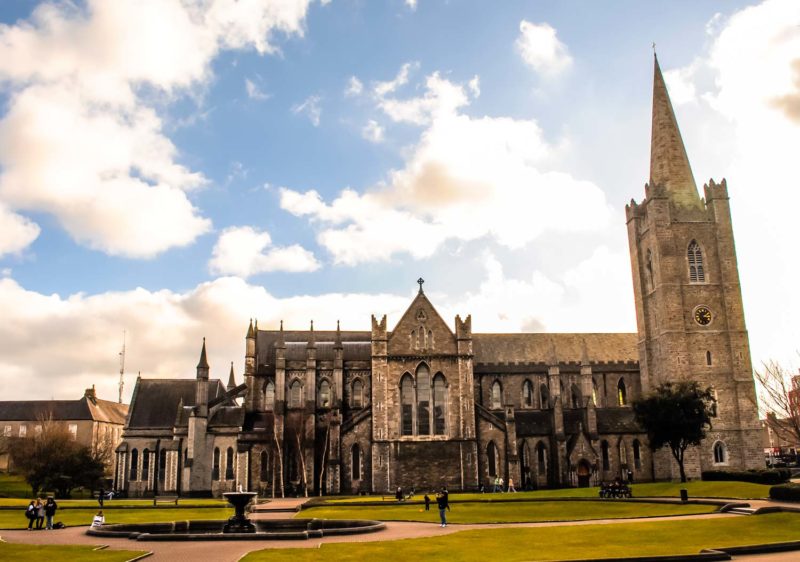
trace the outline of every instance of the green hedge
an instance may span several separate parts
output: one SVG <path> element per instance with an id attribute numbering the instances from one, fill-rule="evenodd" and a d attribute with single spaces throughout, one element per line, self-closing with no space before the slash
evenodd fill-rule
<path id="1" fill-rule="evenodd" d="M 800 502 L 800 484 L 787 483 L 771 487 L 769 494 L 770 498 L 775 500 L 792 501 L 796 501 Z"/>
<path id="2" fill-rule="evenodd" d="M 770 469 L 768 470 L 730 471 L 721 470 L 717 471 L 706 471 L 702 472 L 702 480 L 707 481 L 739 481 L 770 485 L 777 485 L 788 481 L 791 475 L 791 471 L 787 469 Z"/>

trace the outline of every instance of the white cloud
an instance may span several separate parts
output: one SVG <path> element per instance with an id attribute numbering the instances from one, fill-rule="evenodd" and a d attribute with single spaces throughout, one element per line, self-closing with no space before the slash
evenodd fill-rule
<path id="1" fill-rule="evenodd" d="M 417 7 L 418 4 L 418 0 L 405 0 L 405 5 L 413 11 L 415 11 Z"/>
<path id="2" fill-rule="evenodd" d="M 40 227 L 28 219 L 15 213 L 11 212 L 3 206 L 2 202 L 0 202 L 0 234 L 0 257 L 5 255 L 18 253 L 30 245 L 38 236 L 40 232 Z"/>
<path id="3" fill-rule="evenodd" d="M 265 100 L 270 98 L 270 95 L 261 90 L 259 86 L 249 79 L 245 79 L 245 85 L 246 91 L 248 98 L 261 101 Z"/>
<path id="4" fill-rule="evenodd" d="M 796 281 L 800 276 L 800 262 L 785 257 L 795 255 L 798 237 L 796 216 L 800 203 L 800 193 L 793 186 L 797 176 L 797 151 L 800 144 L 800 4 L 792 0 L 770 0 L 736 12 L 716 28 L 709 50 L 699 63 L 713 74 L 714 82 L 706 92 L 700 76 L 694 76 L 701 103 L 693 120 L 681 123 L 688 146 L 713 146 L 723 142 L 727 153 L 723 156 L 709 150 L 696 153 L 693 160 L 697 177 L 707 177 L 704 173 L 727 176 L 740 273 L 745 300 L 745 310 L 755 367 L 770 357 L 788 362 L 796 359 L 800 330 L 796 320 L 800 314 L 800 302 L 796 297 Z M 716 128 L 713 136 L 707 132 L 709 122 L 722 123 L 727 129 Z"/>
<path id="5" fill-rule="evenodd" d="M 373 93 L 379 98 L 395 92 L 400 87 L 404 85 L 408 82 L 410 72 L 420 67 L 418 62 L 410 62 L 402 65 L 400 70 L 392 81 L 376 82 L 373 85 Z"/>
<path id="6" fill-rule="evenodd" d="M 322 110 L 320 106 L 321 97 L 317 95 L 311 95 L 302 102 L 292 106 L 291 110 L 295 115 L 305 114 L 315 127 L 319 126 L 321 117 Z"/>
<path id="7" fill-rule="evenodd" d="M 673 105 L 678 105 L 695 102 L 697 101 L 696 86 L 695 88 L 694 79 L 700 61 L 697 61 L 691 65 L 683 68 L 667 70 L 663 74 L 669 93 Z"/>
<path id="8" fill-rule="evenodd" d="M 551 76 L 561 73 L 571 66 L 572 60 L 567 47 L 558 39 L 556 31 L 553 27 L 546 23 L 539 24 L 523 20 L 519 24 L 520 35 L 516 42 L 516 46 L 525 63 L 541 74 Z"/>
<path id="9" fill-rule="evenodd" d="M 344 91 L 344 95 L 347 97 L 352 97 L 359 96 L 363 91 L 363 83 L 355 76 L 351 76 L 348 81 L 347 85 Z"/>
<path id="10" fill-rule="evenodd" d="M 548 144 L 536 121 L 489 117 L 475 118 L 459 113 L 458 108 L 469 101 L 463 85 L 454 84 L 434 73 L 426 79 L 426 91 L 421 97 L 404 100 L 379 99 L 377 103 L 383 108 L 392 100 L 395 118 L 427 125 L 418 143 L 410 149 L 403 168 L 391 171 L 383 183 L 364 193 L 345 188 L 331 203 L 325 203 L 316 191 L 301 193 L 285 188 L 281 190 L 281 207 L 297 216 L 307 216 L 319 227 L 318 242 L 332 254 L 336 262 L 351 265 L 363 262 L 388 260 L 396 253 L 406 253 L 415 258 L 429 257 L 448 239 L 467 241 L 488 236 L 507 247 L 520 248 L 546 232 L 581 232 L 604 228 L 613 215 L 601 190 L 591 182 L 579 180 L 552 167 L 558 148 Z"/>
<path id="11" fill-rule="evenodd" d="M 369 120 L 362 130 L 362 136 L 369 141 L 374 143 L 378 143 L 383 142 L 384 138 L 384 130 L 382 126 L 374 120 Z"/>
<path id="12" fill-rule="evenodd" d="M 369 330 L 370 315 L 386 315 L 392 327 L 412 301 L 416 286 L 407 294 L 326 293 L 314 296 L 275 297 L 265 287 L 252 285 L 237 277 L 221 277 L 184 292 L 136 290 L 96 294 L 46 295 L 25 289 L 10 277 L 0 278 L 0 306 L 4 320 L 0 325 L 0 387 L 7 390 L 4 399 L 42 399 L 43 388 L 50 388 L 54 398 L 76 398 L 81 389 L 96 383 L 99 397 L 115 400 L 118 359 L 115 335 L 121 339 L 123 329 L 127 331 L 127 365 L 126 401 L 130 399 L 137 370 L 145 377 L 194 377 L 202 338 L 206 336 L 212 377 L 227 380 L 229 362 L 234 360 L 237 380 L 241 381 L 243 366 L 243 342 L 249 318 L 256 317 L 262 329 L 276 329 L 281 319 L 288 329 L 306 329 L 313 318 L 318 329 L 333 329 L 339 319 L 343 330 Z M 482 257 L 487 276 L 476 292 L 448 298 L 438 294 L 432 286 L 427 293 L 450 326 L 456 314 L 472 314 L 475 332 L 538 330 L 600 331 L 610 329 L 633 330 L 632 296 L 625 294 L 627 310 L 616 309 L 608 295 L 630 290 L 628 256 L 611 254 L 602 247 L 592 256 L 558 277 L 535 272 L 526 279 L 508 279 L 491 253 Z"/>
<path id="13" fill-rule="evenodd" d="M 468 87 L 474 98 L 478 98 L 480 95 L 480 79 L 478 75 L 475 75 L 468 83 Z"/>
<path id="14" fill-rule="evenodd" d="M 259 273 L 279 271 L 292 272 L 310 272 L 319 269 L 320 265 L 312 253 L 298 245 L 293 245 L 286 247 L 273 247 L 270 235 L 265 231 L 260 231 L 248 226 L 227 228 L 220 235 L 212 253 L 212 258 L 209 263 L 209 269 L 213 274 L 234 275 L 246 278 Z"/>
<path id="15" fill-rule="evenodd" d="M 211 227 L 191 203 L 185 193 L 207 182 L 204 177 L 180 164 L 178 151 L 163 132 L 163 123 L 155 107 L 205 84 L 211 78 L 211 62 L 222 49 L 252 48 L 262 53 L 276 52 L 275 33 L 300 35 L 309 0 L 288 0 L 283 2 L 218 0 L 189 3 L 176 1 L 89 0 L 84 7 L 65 2 L 40 4 L 29 20 L 0 26 L 0 77 L 11 93 L 7 112 L 0 121 L 0 200 L 12 210 L 50 213 L 75 240 L 110 254 L 147 258 L 167 249 L 188 244 Z"/>

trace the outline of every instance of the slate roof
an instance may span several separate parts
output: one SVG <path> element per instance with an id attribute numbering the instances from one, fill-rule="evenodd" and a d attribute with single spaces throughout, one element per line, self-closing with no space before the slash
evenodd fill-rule
<path id="1" fill-rule="evenodd" d="M 597 424 L 599 433 L 639 433 L 644 431 L 636 424 L 634 413 L 631 408 L 597 408 Z"/>
<path id="2" fill-rule="evenodd" d="M 245 421 L 245 412 L 243 406 L 223 406 L 214 412 L 209 421 L 209 426 L 243 426 Z"/>
<path id="3" fill-rule="evenodd" d="M 473 337 L 474 362 L 483 364 L 518 363 L 551 363 L 554 348 L 556 359 L 561 363 L 573 362 L 579 363 L 584 355 L 584 342 L 588 357 L 592 363 L 603 362 L 638 362 L 637 333 L 531 333 L 507 334 L 483 334 L 475 333 Z"/>
<path id="4" fill-rule="evenodd" d="M 98 399 L 93 402 L 85 396 L 77 400 L 49 400 L 27 401 L 0 401 L 0 420 L 7 421 L 37 421 L 52 416 L 52 420 L 89 420 L 120 424 L 124 424 L 129 405 Z"/>
<path id="5" fill-rule="evenodd" d="M 544 435 L 548 435 L 552 434 L 552 413 L 548 410 L 516 410 L 515 414 L 516 432 L 518 437 L 522 437 Z"/>
<path id="6" fill-rule="evenodd" d="M 175 424 L 179 404 L 182 398 L 184 406 L 195 406 L 195 379 L 138 379 L 130 409 L 129 428 L 171 428 Z M 208 394 L 210 400 L 226 392 L 222 383 L 217 379 L 210 379 L 208 383 Z"/>
<path id="7" fill-rule="evenodd" d="M 343 346 L 345 360 L 371 360 L 371 331 L 341 331 L 340 336 Z M 275 367 L 275 345 L 279 337 L 280 331 L 272 331 L 258 330 L 256 337 L 257 361 L 259 366 L 264 365 Z M 305 360 L 307 344 L 311 338 L 311 332 L 307 330 L 301 331 L 284 331 L 283 335 L 286 346 L 286 359 Z M 337 331 L 318 331 L 314 330 L 313 337 L 317 347 L 317 360 L 332 360 L 334 356 L 333 349 Z"/>

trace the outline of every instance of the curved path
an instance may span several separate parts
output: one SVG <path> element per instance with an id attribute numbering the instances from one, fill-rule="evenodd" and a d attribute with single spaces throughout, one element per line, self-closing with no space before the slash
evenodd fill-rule
<path id="1" fill-rule="evenodd" d="M 270 548 L 317 548 L 323 543 L 383 541 L 444 535 L 466 530 L 517 527 L 545 527 L 575 525 L 589 525 L 738 517 L 742 516 L 723 513 L 707 514 L 623 519 L 608 519 L 560 522 L 477 524 L 452 524 L 443 529 L 437 523 L 405 522 L 387 522 L 385 530 L 376 533 L 295 541 L 260 540 L 256 541 L 142 542 L 123 539 L 92 537 L 85 534 L 86 527 L 73 527 L 55 531 L 30 532 L 26 530 L 1 531 L 0 536 L 6 542 L 36 544 L 72 544 L 95 545 L 105 544 L 114 549 L 153 551 L 153 555 L 145 560 L 156 562 L 180 560 L 211 560 L 223 562 L 235 562 L 251 551 Z M 260 520 L 292 517 L 292 514 L 275 510 L 295 508 L 307 499 L 296 499 L 276 500 L 252 513 L 250 518 Z M 797 553 L 779 553 L 734 558 L 754 562 L 787 560 Z M 747 501 L 754 507 L 777 504 L 769 501 Z"/>

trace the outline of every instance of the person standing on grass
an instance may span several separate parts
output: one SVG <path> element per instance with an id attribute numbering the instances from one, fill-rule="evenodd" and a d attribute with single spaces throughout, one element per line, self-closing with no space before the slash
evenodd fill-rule
<path id="1" fill-rule="evenodd" d="M 509 478 L 507 491 L 510 493 L 515 493 L 516 491 L 514 484 L 513 478 Z"/>
<path id="2" fill-rule="evenodd" d="M 26 510 L 26 516 L 29 520 L 28 527 L 29 532 L 33 529 L 33 525 L 36 518 L 37 508 L 36 510 L 35 500 L 31 500 Z"/>
<path id="3" fill-rule="evenodd" d="M 52 496 L 49 496 L 46 501 L 44 508 L 46 519 L 46 530 L 53 530 L 53 518 L 57 509 L 57 505 Z"/>
<path id="4" fill-rule="evenodd" d="M 99 506 L 102 510 L 104 503 L 105 495 L 105 491 L 103 487 L 101 487 L 98 494 L 98 500 Z"/>
<path id="5" fill-rule="evenodd" d="M 36 507 L 36 529 L 40 531 L 43 527 L 45 516 L 45 512 L 44 505 L 39 497 L 37 498 Z"/>
<path id="6" fill-rule="evenodd" d="M 443 489 L 436 495 L 437 505 L 439 512 L 441 523 L 441 527 L 443 528 L 447 526 L 446 511 L 449 510 L 449 502 L 447 490 Z"/>
<path id="7" fill-rule="evenodd" d="M 424 496 L 425 507 L 425 511 L 429 511 L 430 509 L 430 498 L 427 493 Z"/>

